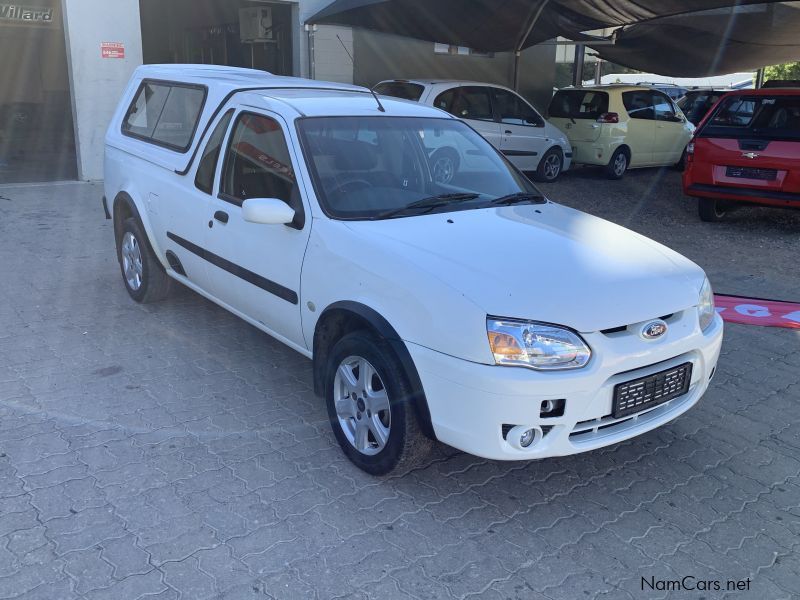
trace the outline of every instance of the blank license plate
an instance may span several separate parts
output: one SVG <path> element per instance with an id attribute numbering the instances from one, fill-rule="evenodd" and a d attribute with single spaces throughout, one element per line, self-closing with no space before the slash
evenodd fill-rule
<path id="1" fill-rule="evenodd" d="M 692 368 L 692 363 L 687 363 L 644 377 L 616 385 L 614 389 L 613 402 L 613 418 L 619 418 L 631 415 L 656 406 L 683 395 L 688 392 L 691 380 Z"/>

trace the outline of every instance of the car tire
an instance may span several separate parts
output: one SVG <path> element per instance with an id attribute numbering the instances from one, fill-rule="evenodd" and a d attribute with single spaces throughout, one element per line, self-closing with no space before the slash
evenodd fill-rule
<path id="1" fill-rule="evenodd" d="M 728 213 L 727 209 L 724 205 L 722 201 L 711 198 L 698 198 L 698 212 L 701 220 L 705 222 L 719 222 L 725 219 Z"/>
<path id="2" fill-rule="evenodd" d="M 423 433 L 418 425 L 415 408 L 407 399 L 413 397 L 413 391 L 399 362 L 387 344 L 365 330 L 344 335 L 331 349 L 326 369 L 325 386 L 326 403 L 333 433 L 346 456 L 360 469 L 373 475 L 384 475 L 394 470 L 406 471 L 421 462 L 433 449 L 433 442 Z"/>
<path id="3" fill-rule="evenodd" d="M 117 253 L 124 283 L 127 290 L 132 299 L 140 303 L 149 303 L 163 300 L 169 293 L 171 280 L 156 257 L 140 222 L 135 218 L 131 217 L 126 219 L 123 223 L 118 242 Z"/>
<path id="4" fill-rule="evenodd" d="M 535 172 L 534 177 L 536 181 L 547 183 L 555 182 L 563 171 L 563 153 L 560 148 L 555 147 L 550 149 L 543 155 Z"/>
<path id="5" fill-rule="evenodd" d="M 620 147 L 613 153 L 609 162 L 605 168 L 606 177 L 613 180 L 618 180 L 623 177 L 628 168 L 630 159 L 628 151 L 624 148 Z"/>
<path id="6" fill-rule="evenodd" d="M 449 184 L 455 177 L 458 172 L 460 164 L 460 158 L 458 152 L 452 148 L 448 147 L 437 149 L 430 158 L 430 167 L 432 176 L 435 183 L 440 184 Z"/>

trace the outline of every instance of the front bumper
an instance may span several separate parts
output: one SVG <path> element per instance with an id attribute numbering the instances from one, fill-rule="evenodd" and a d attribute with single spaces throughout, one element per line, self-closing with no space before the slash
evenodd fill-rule
<path id="1" fill-rule="evenodd" d="M 669 319 L 669 330 L 662 340 L 645 342 L 638 336 L 638 324 L 623 332 L 582 335 L 593 350 L 593 358 L 585 368 L 573 371 L 547 372 L 472 363 L 413 344 L 407 344 L 421 379 L 427 399 L 434 431 L 440 441 L 474 455 L 495 460 L 523 460 L 570 455 L 618 443 L 651 430 L 681 415 L 697 403 L 706 390 L 716 367 L 722 342 L 723 326 L 719 314 L 706 332 L 699 331 L 695 309 L 690 309 Z M 689 391 L 685 395 L 632 416 L 619 419 L 611 417 L 614 385 L 665 370 L 686 362 L 694 364 Z M 504 437 L 510 426 L 542 427 L 543 437 L 529 448 L 521 449 L 512 446 Z M 547 418 L 540 417 L 541 404 L 548 400 L 565 400 L 564 416 Z"/>

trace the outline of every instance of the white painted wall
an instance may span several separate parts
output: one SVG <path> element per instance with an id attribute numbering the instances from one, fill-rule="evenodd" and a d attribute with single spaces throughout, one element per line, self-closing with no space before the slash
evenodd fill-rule
<path id="1" fill-rule="evenodd" d="M 142 64 L 142 40 L 138 0 L 62 0 L 68 66 L 70 78 L 78 164 L 78 175 L 80 180 L 97 180 L 103 178 L 104 135 L 120 97 L 126 86 L 134 69 Z M 125 45 L 125 59 L 101 58 L 101 46 L 102 42 L 118 42 Z"/>
<path id="2" fill-rule="evenodd" d="M 322 80 L 346 83 L 353 83 L 353 34 L 351 28 L 325 25 L 318 26 L 313 33 L 314 59 L 313 73 L 309 72 L 308 41 L 308 34 L 304 29 L 305 21 L 310 18 L 326 6 L 331 4 L 332 0 L 300 0 L 299 6 L 300 32 L 306 39 L 301 45 L 302 55 L 300 61 L 302 76 Z"/>

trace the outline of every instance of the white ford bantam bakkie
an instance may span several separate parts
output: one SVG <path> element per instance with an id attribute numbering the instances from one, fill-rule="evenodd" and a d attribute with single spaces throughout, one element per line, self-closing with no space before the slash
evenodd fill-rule
<path id="1" fill-rule="evenodd" d="M 362 469 L 378 475 L 416 462 L 436 440 L 489 459 L 519 460 L 568 455 L 617 443 L 662 425 L 690 409 L 705 392 L 716 367 L 724 329 L 705 273 L 688 259 L 634 232 L 547 200 L 499 151 L 463 122 L 433 107 L 374 95 L 366 88 L 268 75 L 263 72 L 217 67 L 175 65 L 138 68 L 107 132 L 104 209 L 113 219 L 119 261 L 127 291 L 139 303 L 162 299 L 175 279 L 312 359 L 314 390 L 325 398 L 334 434 L 347 456 Z M 431 155 L 443 136 L 471 159 L 447 184 L 432 176 Z"/>

